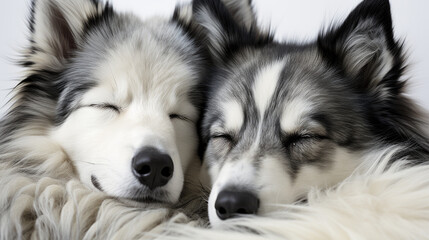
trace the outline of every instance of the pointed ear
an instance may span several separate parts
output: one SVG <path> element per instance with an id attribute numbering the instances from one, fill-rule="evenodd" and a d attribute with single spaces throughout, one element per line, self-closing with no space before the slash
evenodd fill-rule
<path id="1" fill-rule="evenodd" d="M 223 3 L 226 7 L 233 18 L 237 23 L 238 25 L 243 26 L 248 30 L 257 27 L 257 23 L 255 14 L 253 8 L 252 4 L 252 0 L 222 0 Z"/>
<path id="2" fill-rule="evenodd" d="M 252 0 L 220 0 L 225 6 L 229 13 L 239 26 L 244 26 L 248 30 L 257 26 L 256 16 L 253 9 L 252 4 Z M 181 21 L 188 24 L 192 21 L 192 6 L 196 4 L 189 3 L 187 4 L 181 4 L 177 5 L 175 11 L 173 19 Z"/>
<path id="3" fill-rule="evenodd" d="M 353 80 L 353 84 L 365 91 L 369 91 L 383 96 L 384 91 L 399 90 L 402 86 L 399 79 L 403 71 L 403 58 L 401 49 L 401 45 L 396 42 L 393 35 L 392 21 L 390 9 L 390 5 L 388 0 L 365 0 L 355 8 L 346 19 L 343 24 L 336 28 L 330 30 L 319 36 L 318 43 L 322 53 L 331 63 L 340 68 L 347 77 Z"/>
<path id="4" fill-rule="evenodd" d="M 54 70 L 62 67 L 65 61 L 77 47 L 82 39 L 85 27 L 88 20 L 101 13 L 102 5 L 96 1 L 86 0 L 33 0 L 32 5 L 32 15 L 30 20 L 31 40 L 31 48 L 26 60 L 25 65 L 38 69 L 47 69 Z"/>
<path id="5" fill-rule="evenodd" d="M 343 24 L 319 36 L 318 45 L 321 53 L 331 65 L 340 70 L 340 74 L 345 75 L 345 81 L 349 81 L 360 92 L 365 94 L 368 102 L 363 104 L 368 104 L 368 119 L 374 127 L 375 131 L 380 131 L 380 136 L 384 137 L 389 142 L 407 144 L 412 145 L 407 147 L 411 153 L 410 156 L 422 159 L 418 154 L 426 157 L 429 152 L 429 147 L 427 135 L 427 123 L 419 107 L 403 93 L 405 83 L 401 78 L 405 67 L 402 46 L 394 39 L 389 0 L 365 0 L 355 8 L 346 19 Z"/>
<path id="6" fill-rule="evenodd" d="M 268 43 L 272 41 L 272 36 L 268 33 L 264 33 L 258 29 L 251 5 L 251 1 L 247 0 L 224 0 L 227 5 L 219 0 L 194 0 L 192 8 L 193 16 L 193 20 L 199 27 L 203 34 L 204 42 L 208 47 L 210 53 L 215 61 L 221 62 L 233 52 L 239 48 L 251 45 L 259 45 Z"/>

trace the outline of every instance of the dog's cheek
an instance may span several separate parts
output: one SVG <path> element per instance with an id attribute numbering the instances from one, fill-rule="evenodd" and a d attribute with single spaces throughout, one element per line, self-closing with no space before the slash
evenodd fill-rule
<path id="1" fill-rule="evenodd" d="M 197 152 L 198 138 L 196 130 L 193 124 L 186 122 L 176 120 L 172 122 L 172 127 L 174 130 L 175 137 L 175 141 L 174 145 L 175 145 L 180 157 L 180 164 L 185 172 L 191 161 L 196 160 Z"/>
<path id="2" fill-rule="evenodd" d="M 87 108 L 82 108 L 73 113 L 66 119 L 64 123 L 57 128 L 52 133 L 52 138 L 56 139 L 67 154 L 77 173 L 80 180 L 89 187 L 95 189 L 91 176 L 95 174 L 98 182 L 104 190 L 110 190 L 108 193 L 115 196 L 119 195 L 120 190 L 119 186 L 123 184 L 123 179 L 132 175 L 129 165 L 124 166 L 124 160 L 130 161 L 132 153 L 121 148 L 119 148 L 121 141 L 119 140 L 124 138 L 114 133 L 119 131 L 115 120 L 117 114 L 112 111 L 106 110 Z"/>
<path id="3" fill-rule="evenodd" d="M 208 147 L 204 155 L 204 160 L 203 158 L 204 163 L 207 167 L 210 178 L 210 182 L 213 184 L 217 179 L 222 166 L 221 161 L 222 158 L 216 150 L 212 147 L 211 143 L 209 143 Z"/>
<path id="4" fill-rule="evenodd" d="M 291 149 L 288 155 L 290 159 L 291 164 L 295 164 L 294 168 L 298 169 L 303 165 L 308 164 L 315 165 L 323 167 L 327 167 L 330 163 L 332 158 L 331 154 L 335 149 L 335 144 L 328 140 L 315 140 L 308 143 L 297 146 L 295 148 Z"/>
<path id="5" fill-rule="evenodd" d="M 210 166 L 208 166 L 208 172 L 211 184 L 214 185 L 214 184 L 218 178 L 219 174 L 220 170 L 221 172 L 221 167 L 219 163 L 215 162 L 212 162 Z"/>
<path id="6" fill-rule="evenodd" d="M 225 141 L 221 139 L 217 139 L 215 140 L 210 140 L 207 146 L 206 150 L 204 154 L 204 159 L 205 164 L 208 168 L 210 177 L 211 178 L 211 182 L 214 183 L 218 177 L 220 172 L 225 164 L 229 156 L 228 154 L 229 150 L 229 147 Z"/>

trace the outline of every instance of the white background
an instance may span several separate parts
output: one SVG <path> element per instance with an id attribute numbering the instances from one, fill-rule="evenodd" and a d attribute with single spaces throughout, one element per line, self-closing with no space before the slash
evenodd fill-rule
<path id="1" fill-rule="evenodd" d="M 253 0 L 260 23 L 266 26 L 270 24 L 276 33 L 276 38 L 280 40 L 289 40 L 308 41 L 314 39 L 321 28 L 328 25 L 332 22 L 344 19 L 347 15 L 360 1 L 355 0 Z M 410 67 L 408 73 L 410 77 L 409 92 L 412 98 L 416 99 L 422 106 L 429 110 L 429 7 L 429 0 L 391 0 L 393 19 L 396 36 L 406 41 L 406 49 L 408 50 Z M 6 109 L 5 105 L 7 101 L 10 90 L 22 76 L 22 69 L 14 64 L 20 57 L 19 52 L 27 43 L 26 36 L 28 35 L 27 24 L 30 0 L 21 0 L 7 1 L 3 0 L 0 10 L 0 116 Z M 177 0 L 111 0 L 114 8 L 120 11 L 131 11 L 145 19 L 157 15 L 169 17 L 172 13 Z M 180 0 L 180 2 L 187 2 L 190 0 Z"/>

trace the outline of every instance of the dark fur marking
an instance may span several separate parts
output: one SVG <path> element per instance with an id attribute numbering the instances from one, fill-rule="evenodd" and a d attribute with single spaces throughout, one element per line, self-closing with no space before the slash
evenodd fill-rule
<path id="1" fill-rule="evenodd" d="M 60 125 L 73 111 L 72 105 L 77 97 L 81 95 L 85 92 L 90 88 L 95 86 L 95 82 L 84 82 L 86 83 L 81 83 L 77 86 L 75 86 L 70 90 L 67 92 L 63 93 L 63 96 L 60 102 L 58 103 L 57 108 L 57 113 L 56 117 L 55 122 L 56 125 Z"/>
<path id="2" fill-rule="evenodd" d="M 103 190 L 97 178 L 93 175 L 91 175 L 91 181 L 94 186 L 95 187 L 99 190 L 103 192 Z"/>

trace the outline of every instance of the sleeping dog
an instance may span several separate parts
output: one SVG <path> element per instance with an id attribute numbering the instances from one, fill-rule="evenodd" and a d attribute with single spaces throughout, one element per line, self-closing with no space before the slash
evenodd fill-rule
<path id="1" fill-rule="evenodd" d="M 221 225 L 226 219 L 245 214 L 263 214 L 277 209 L 277 204 L 293 203 L 305 199 L 308 191 L 313 187 L 323 188 L 333 186 L 352 174 L 369 153 L 396 145 L 404 146 L 406 150 L 399 155 L 428 159 L 429 139 L 422 115 L 416 104 L 404 95 L 404 82 L 402 78 L 405 66 L 403 44 L 394 38 L 389 0 L 365 0 L 355 8 L 343 22 L 324 31 L 314 41 L 307 43 L 273 41 L 271 34 L 265 34 L 253 25 L 248 27 L 235 21 L 219 0 L 194 0 L 194 17 L 205 32 L 205 39 L 213 58 L 216 63 L 207 86 L 208 99 L 201 127 L 205 164 L 210 174 L 212 188 L 208 203 L 210 223 L 214 226 Z"/>

